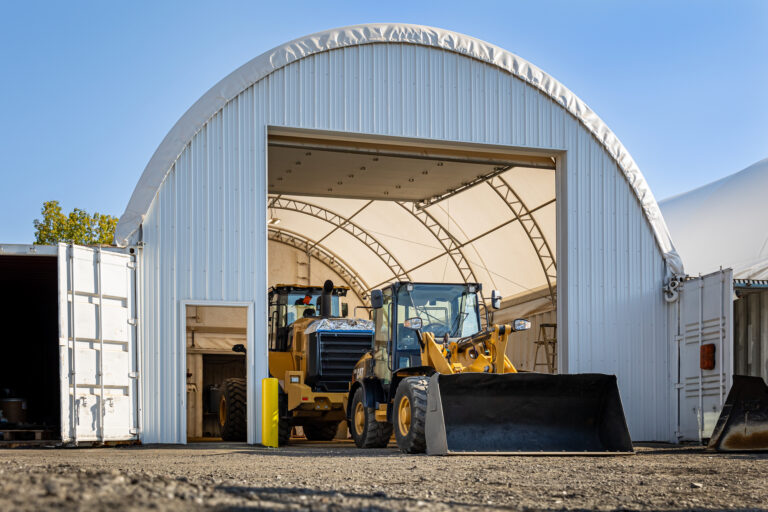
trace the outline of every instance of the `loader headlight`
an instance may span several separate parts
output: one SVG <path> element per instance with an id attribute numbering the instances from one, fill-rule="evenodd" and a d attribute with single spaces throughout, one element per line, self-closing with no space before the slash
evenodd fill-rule
<path id="1" fill-rule="evenodd" d="M 513 327 L 514 331 L 518 331 L 529 330 L 531 327 L 531 322 L 527 320 L 523 319 L 516 319 L 513 323 Z"/>
<path id="2" fill-rule="evenodd" d="M 300 381 L 300 377 L 297 375 L 293 375 L 291 376 L 290 377 L 290 383 L 299 383 Z"/>

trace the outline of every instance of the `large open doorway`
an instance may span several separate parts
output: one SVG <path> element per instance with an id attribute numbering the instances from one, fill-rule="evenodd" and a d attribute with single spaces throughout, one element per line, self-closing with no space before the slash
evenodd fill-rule
<path id="1" fill-rule="evenodd" d="M 522 317 L 532 320 L 532 330 L 515 335 L 507 353 L 519 369 L 551 373 L 566 371 L 564 330 L 558 327 L 557 263 L 558 241 L 566 239 L 557 221 L 562 205 L 557 201 L 564 161 L 559 152 L 495 146 L 275 127 L 268 128 L 268 234 L 270 242 L 270 281 L 276 265 L 272 260 L 273 246 L 290 245 L 305 253 L 308 266 L 321 262 L 332 269 L 362 307 L 368 303 L 370 291 L 396 281 L 460 283 L 481 283 L 486 302 L 492 290 L 499 290 L 504 297 L 501 309 L 490 314 L 490 321 L 503 323 Z M 355 308 L 352 316 L 367 316 L 366 311 Z"/>

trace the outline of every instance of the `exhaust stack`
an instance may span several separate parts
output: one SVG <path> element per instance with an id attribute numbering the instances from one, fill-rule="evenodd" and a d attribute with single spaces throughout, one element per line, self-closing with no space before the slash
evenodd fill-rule
<path id="1" fill-rule="evenodd" d="M 332 314 L 332 292 L 334 287 L 334 283 L 330 280 L 326 280 L 324 284 L 322 293 L 320 299 L 320 316 L 323 318 L 330 318 Z"/>

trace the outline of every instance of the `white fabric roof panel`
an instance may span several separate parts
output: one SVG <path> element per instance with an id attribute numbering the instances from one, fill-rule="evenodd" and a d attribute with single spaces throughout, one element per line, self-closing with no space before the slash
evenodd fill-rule
<path id="1" fill-rule="evenodd" d="M 734 268 L 734 278 L 747 279 L 768 279 L 768 204 L 765 199 L 768 188 L 768 157 L 741 171 L 709 184 L 662 201 L 660 205 L 685 265 L 686 272 L 692 275 L 709 273 L 720 268 Z"/>
<path id="2" fill-rule="evenodd" d="M 414 219 L 410 213 L 396 203 L 380 201 L 375 201 L 371 205 L 354 217 L 354 221 L 363 227 L 392 253 L 407 270 L 427 260 L 439 255 L 443 252 L 441 246 L 434 238 L 428 229 Z"/>
<path id="3" fill-rule="evenodd" d="M 346 47 L 378 43 L 404 43 L 434 47 L 464 55 L 495 66 L 508 72 L 541 91 L 572 115 L 592 133 L 619 165 L 642 207 L 671 272 L 678 273 L 683 271 L 681 261 L 674 248 L 657 204 L 639 168 L 619 140 L 607 126 L 585 103 L 559 82 L 529 62 L 492 44 L 458 33 L 419 25 L 397 24 L 367 24 L 334 29 L 303 37 L 279 46 L 246 63 L 214 86 L 189 109 L 169 132 L 148 163 L 116 228 L 115 242 L 122 246 L 129 244 L 143 221 L 159 189 L 177 158 L 195 134 L 234 97 L 261 79 L 293 62 L 314 54 Z"/>
<path id="4" fill-rule="evenodd" d="M 485 184 L 480 184 L 461 193 L 429 207 L 427 209 L 442 225 L 449 229 L 459 242 L 464 243 L 513 218 L 512 214 L 502 199 L 489 187 Z M 552 173 L 554 171 L 541 171 Z"/>

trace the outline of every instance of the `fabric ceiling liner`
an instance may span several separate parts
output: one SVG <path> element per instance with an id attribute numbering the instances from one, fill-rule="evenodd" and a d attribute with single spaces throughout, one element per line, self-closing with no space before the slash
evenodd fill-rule
<path id="1" fill-rule="evenodd" d="M 711 273 L 721 268 L 733 267 L 733 278 L 762 280 L 768 278 L 768 207 L 766 203 L 766 191 L 768 187 L 768 157 L 741 171 L 722 179 L 660 202 L 660 206 L 674 236 L 687 272 L 694 275 Z"/>
<path id="2" fill-rule="evenodd" d="M 513 167 L 488 180 L 427 206 L 421 207 L 411 201 L 326 197 L 280 194 L 270 194 L 267 205 L 271 231 L 298 234 L 309 241 L 309 246 L 336 256 L 343 269 L 353 269 L 354 279 L 342 274 L 357 295 L 364 301 L 370 290 L 396 280 L 431 282 L 480 282 L 508 297 L 542 289 L 547 290 L 549 303 L 553 304 L 556 280 L 556 235 L 555 170 Z M 400 162 L 392 162 L 391 166 L 381 168 L 379 173 L 385 175 Z M 271 243 L 280 242 L 280 237 L 270 237 Z"/>
<path id="3" fill-rule="evenodd" d="M 653 195 L 637 165 L 619 140 L 605 124 L 585 103 L 559 82 L 529 62 L 492 44 L 458 33 L 419 25 L 401 24 L 367 24 L 329 30 L 303 37 L 279 46 L 246 63 L 217 84 L 201 97 L 180 119 L 167 135 L 148 163 L 116 228 L 115 241 L 119 246 L 125 246 L 135 241 L 137 232 L 161 185 L 176 160 L 190 140 L 228 101 L 259 80 L 290 63 L 316 53 L 352 46 L 379 43 L 403 43 L 434 47 L 464 55 L 501 68 L 546 94 L 585 126 L 605 148 L 618 164 L 639 201 L 655 235 L 669 272 L 677 274 L 684 272 L 682 263 L 674 248 L 666 225 Z"/>

